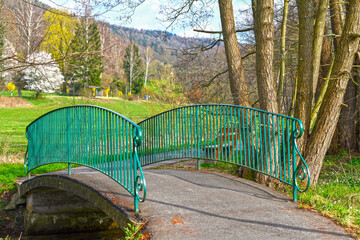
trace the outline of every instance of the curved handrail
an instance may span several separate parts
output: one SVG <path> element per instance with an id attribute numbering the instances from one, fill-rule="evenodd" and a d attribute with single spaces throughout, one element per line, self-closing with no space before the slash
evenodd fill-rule
<path id="1" fill-rule="evenodd" d="M 134 196 L 135 206 L 135 211 L 138 211 L 137 205 L 139 189 L 138 184 L 138 172 L 140 172 L 141 179 L 145 179 L 139 163 L 136 149 L 141 145 L 141 138 L 142 134 L 139 126 L 129 119 L 111 110 L 101 107 L 90 105 L 78 105 L 60 108 L 49 112 L 41 116 L 29 124 L 26 129 L 26 135 L 28 139 L 28 150 L 25 156 L 25 171 L 29 172 L 38 167 L 46 164 L 60 162 L 68 163 L 69 167 L 69 175 L 71 172 L 71 163 L 87 166 L 95 169 L 105 174 L 123 186 L 130 194 Z M 141 189 L 145 191 L 144 199 L 146 195 L 146 186 L 144 180 Z"/>
<path id="2" fill-rule="evenodd" d="M 184 108 L 195 107 L 214 106 L 222 106 L 235 107 L 239 107 L 244 109 L 253 110 L 259 112 L 275 115 L 281 117 L 287 117 L 285 118 L 291 119 L 298 122 L 302 125 L 301 121 L 299 119 L 285 115 L 274 113 L 259 109 L 255 108 L 237 105 L 229 104 L 195 104 L 191 105 L 188 105 L 175 108 L 159 113 L 148 118 L 137 123 L 138 125 L 153 118 L 158 117 L 158 116 L 169 112 L 178 110 Z"/>
<path id="3" fill-rule="evenodd" d="M 297 191 L 304 192 L 309 188 L 310 180 L 309 169 L 297 146 L 296 141 L 303 133 L 303 125 L 299 119 L 258 109 L 227 104 L 204 104 L 185 106 L 173 109 L 155 115 L 137 124 L 125 117 L 111 110 L 101 107 L 90 105 L 69 106 L 50 111 L 35 120 L 26 127 L 26 135 L 29 140 L 28 147 L 24 162 L 25 171 L 29 172 L 35 168 L 42 165 L 57 162 L 65 162 L 69 164 L 69 175 L 71 163 L 88 166 L 105 174 L 123 186 L 134 198 L 134 209 L 138 212 L 138 201 L 144 202 L 146 195 L 146 181 L 142 170 L 142 166 L 169 159 L 182 158 L 208 159 L 225 162 L 248 168 L 279 180 L 293 187 L 295 202 Z M 298 180 L 302 181 L 307 180 L 307 185 L 303 189 L 299 187 Z M 297 155 L 301 160 L 298 166 L 296 161 Z M 138 194 L 143 191 L 143 198 Z"/>
<path id="4" fill-rule="evenodd" d="M 301 137 L 303 133 L 303 125 L 299 119 L 258 109 L 228 104 L 204 104 L 184 106 L 162 112 L 138 123 L 143 131 L 143 144 L 139 151 L 140 161 L 142 166 L 174 158 L 184 158 L 207 159 L 226 162 L 249 168 L 286 183 L 301 192 L 308 190 L 310 176 L 307 164 L 301 155 L 296 144 L 296 139 Z M 307 176 L 308 182 L 305 190 L 301 190 L 298 185 L 297 178 L 303 181 Z M 300 157 L 302 165 L 296 166 L 296 154 Z"/>

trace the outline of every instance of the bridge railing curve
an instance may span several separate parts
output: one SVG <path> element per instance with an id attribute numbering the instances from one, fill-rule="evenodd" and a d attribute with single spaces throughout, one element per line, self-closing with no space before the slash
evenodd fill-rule
<path id="1" fill-rule="evenodd" d="M 231 163 L 257 171 L 287 184 L 293 187 L 294 201 L 297 201 L 297 191 L 307 191 L 310 181 L 310 176 L 308 167 L 301 155 L 295 142 L 303 133 L 303 126 L 300 120 L 290 117 L 261 110 L 239 106 L 219 104 L 209 104 L 207 105 L 195 105 L 177 108 L 156 115 L 138 123 L 143 132 L 143 142 L 139 150 L 140 162 L 142 166 L 166 160 L 180 158 L 207 159 Z M 197 165 L 200 167 L 200 160 Z"/>
<path id="2" fill-rule="evenodd" d="M 105 174 L 123 186 L 128 192 L 134 196 L 134 210 L 138 213 L 138 201 L 144 201 L 146 194 L 146 185 L 145 180 L 138 157 L 137 150 L 141 143 L 141 130 L 139 126 L 125 117 L 113 111 L 100 107 L 88 105 L 78 105 L 56 109 L 40 117 L 27 126 L 26 131 L 26 135 L 28 139 L 28 147 L 25 159 L 25 169 L 27 173 L 40 166 L 53 163 L 68 163 L 70 175 L 71 171 L 71 163 L 87 166 L 95 169 Z M 144 193 L 141 199 L 139 193 L 142 189 Z"/>

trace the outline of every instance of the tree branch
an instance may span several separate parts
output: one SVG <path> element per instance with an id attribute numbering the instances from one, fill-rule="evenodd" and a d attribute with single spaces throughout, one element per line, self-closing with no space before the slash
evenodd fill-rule
<path id="1" fill-rule="evenodd" d="M 225 70 L 225 71 L 218 73 L 213 77 L 208 81 L 210 82 L 206 82 L 208 83 L 202 85 L 202 87 L 209 87 L 213 81 L 221 75 L 226 73 L 230 70 L 228 69 Z"/>
<path id="2" fill-rule="evenodd" d="M 253 52 L 251 52 L 247 54 L 240 58 L 242 59 L 242 60 L 256 53 L 255 51 Z"/>
<path id="3" fill-rule="evenodd" d="M 224 41 L 221 39 L 219 39 L 206 46 L 202 45 L 204 46 L 200 46 L 200 50 L 196 52 L 186 52 L 186 49 L 184 52 L 185 55 L 197 55 L 201 53 L 211 49 L 217 45 L 218 43 Z"/>
<path id="4" fill-rule="evenodd" d="M 222 34 L 222 31 L 213 31 L 205 30 L 195 29 L 192 31 L 204 33 L 215 34 Z M 237 32 L 245 32 L 255 30 L 252 28 L 247 28 L 245 29 L 239 29 L 235 31 Z"/>

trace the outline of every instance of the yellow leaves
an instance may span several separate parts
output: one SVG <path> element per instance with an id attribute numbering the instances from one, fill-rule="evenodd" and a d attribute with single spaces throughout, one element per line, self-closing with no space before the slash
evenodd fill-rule
<path id="1" fill-rule="evenodd" d="M 66 54 L 72 40 L 75 34 L 75 27 L 77 19 L 69 14 L 66 10 L 61 10 L 51 9 L 51 11 L 47 11 L 43 16 L 47 23 L 47 27 L 45 31 L 44 41 L 41 46 L 44 50 L 52 54 L 52 57 L 57 60 L 64 58 Z M 62 65 L 62 62 L 59 63 Z"/>
<path id="2" fill-rule="evenodd" d="M 123 96 L 123 92 L 119 90 L 117 93 L 119 97 Z"/>
<path id="3" fill-rule="evenodd" d="M 111 88 L 108 88 L 104 90 L 104 93 L 107 98 L 110 90 L 110 89 Z"/>
<path id="4" fill-rule="evenodd" d="M 9 90 L 7 91 L 13 92 L 11 91 L 15 90 L 16 87 L 13 83 L 9 82 L 6 86 L 6 88 Z"/>
<path id="5" fill-rule="evenodd" d="M 96 91 L 96 88 L 92 88 L 92 93 L 95 98 Z"/>

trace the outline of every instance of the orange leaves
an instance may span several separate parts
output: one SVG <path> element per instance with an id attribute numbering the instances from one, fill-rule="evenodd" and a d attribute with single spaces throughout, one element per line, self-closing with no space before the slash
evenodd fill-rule
<path id="1" fill-rule="evenodd" d="M 174 225 L 182 223 L 180 224 L 184 224 L 184 221 L 179 217 L 175 217 L 172 219 L 172 224 Z"/>

